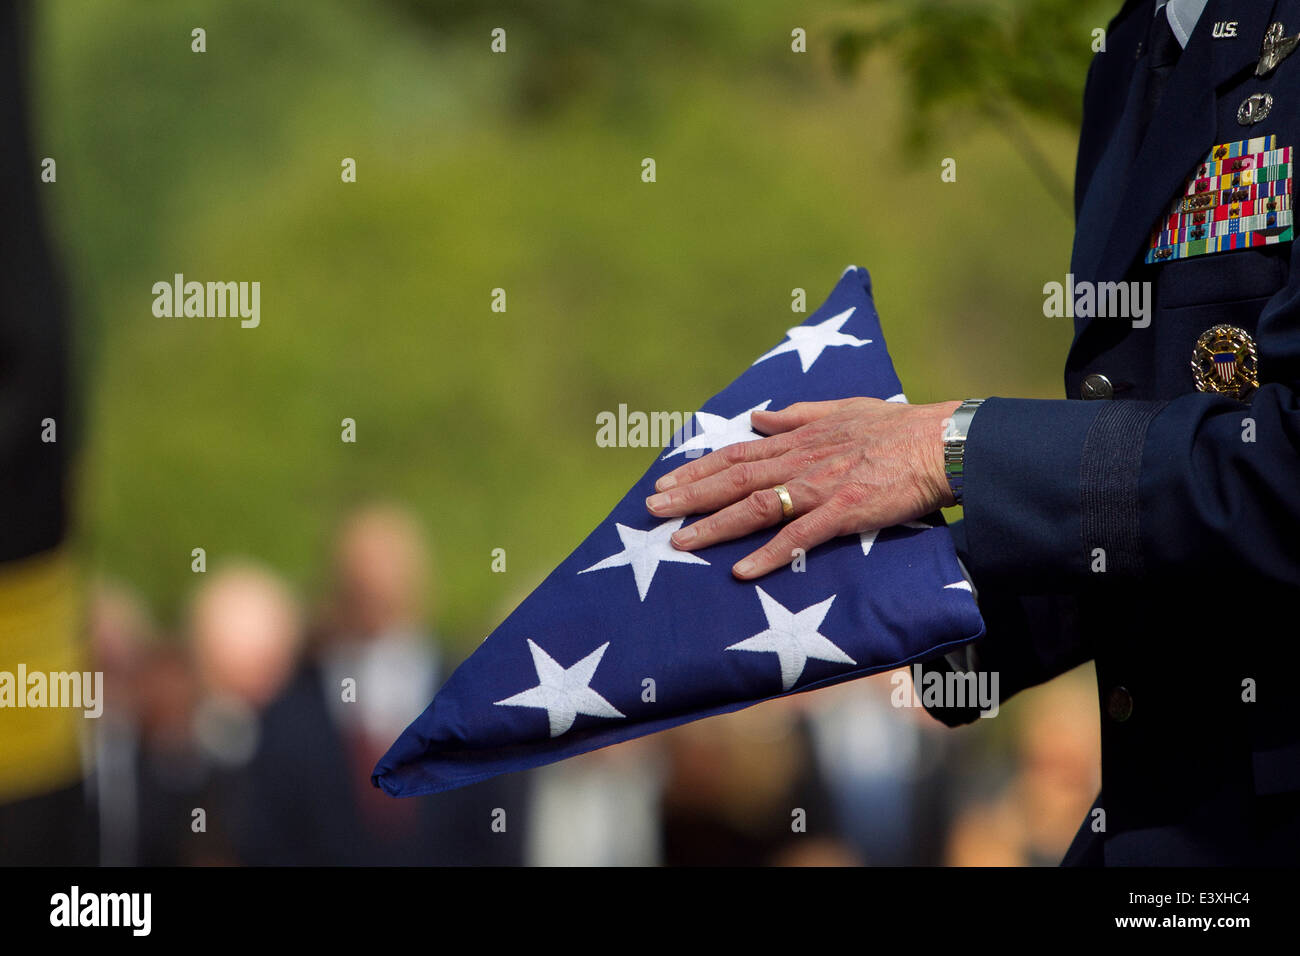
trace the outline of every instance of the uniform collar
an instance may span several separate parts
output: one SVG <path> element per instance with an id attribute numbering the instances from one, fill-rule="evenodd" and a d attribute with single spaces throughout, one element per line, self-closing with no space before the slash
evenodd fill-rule
<path id="1" fill-rule="evenodd" d="M 1185 48 L 1192 32 L 1206 5 L 1207 0 L 1155 0 L 1155 11 L 1157 15 L 1164 9 L 1173 33 L 1181 47 Z"/>

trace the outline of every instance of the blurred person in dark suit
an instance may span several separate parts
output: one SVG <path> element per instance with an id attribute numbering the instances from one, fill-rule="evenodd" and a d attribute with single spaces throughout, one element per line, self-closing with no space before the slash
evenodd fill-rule
<path id="1" fill-rule="evenodd" d="M 136 830 L 133 862 L 143 865 L 178 865 L 188 861 L 183 851 L 189 828 L 190 812 L 200 803 L 208 769 L 196 747 L 193 735 L 193 719 L 200 693 L 187 649 L 178 641 L 163 641 L 150 648 L 144 657 L 136 685 L 136 705 L 138 725 L 138 746 L 135 762 L 132 827 Z"/>
<path id="2" fill-rule="evenodd" d="M 260 749 L 252 764 L 242 858 L 251 863 L 328 865 L 515 864 L 523 861 L 526 779 L 517 775 L 442 794 L 395 801 L 370 785 L 373 766 L 405 727 L 426 707 L 444 676 L 436 647 L 427 630 L 425 592 L 431 562 L 423 536 L 412 516 L 394 506 L 373 504 L 347 516 L 337 535 L 326 625 L 315 638 L 313 651 L 285 690 L 266 712 Z"/>
<path id="3" fill-rule="evenodd" d="M 99 861 L 102 866 L 127 866 L 137 864 L 139 827 L 137 775 L 140 746 L 140 704 L 138 698 L 139 683 L 148 657 L 157 643 L 156 628 L 141 598 L 126 586 L 114 582 L 98 581 L 91 588 L 88 618 L 93 666 L 104 674 L 104 710 L 96 724 L 93 744 L 94 770 L 89 783 L 99 824 Z"/>
<path id="4" fill-rule="evenodd" d="M 273 572 L 248 562 L 214 571 L 195 593 L 187 612 L 184 645 L 158 646 L 150 652 L 139 683 L 141 742 L 137 780 L 141 863 L 155 865 L 236 863 L 251 760 L 259 745 L 261 712 L 284 687 L 296 664 L 302 641 L 301 611 L 288 586 Z"/>
<path id="5" fill-rule="evenodd" d="M 856 865 L 863 862 L 839 832 L 839 819 L 819 769 L 806 718 L 797 699 L 784 698 L 698 723 L 683 725 L 665 733 L 668 766 L 662 798 L 663 864 L 674 866 Z"/>
<path id="6" fill-rule="evenodd" d="M 1100 736 L 1096 700 L 1085 674 L 1074 673 L 1028 693 L 1016 723 L 1014 774 L 994 796 L 963 808 L 953 823 L 946 855 L 949 866 L 1055 866 L 1074 838 L 1080 817 L 1087 813 L 1100 782 Z"/>
<path id="7" fill-rule="evenodd" d="M 824 689 L 815 694 L 801 695 L 817 757 L 835 806 L 842 833 L 868 866 L 931 865 L 941 863 L 949 814 L 945 802 L 953 753 L 960 745 L 920 707 L 896 707 L 896 697 L 912 700 L 911 673 L 905 669 L 870 680 L 854 681 Z"/>

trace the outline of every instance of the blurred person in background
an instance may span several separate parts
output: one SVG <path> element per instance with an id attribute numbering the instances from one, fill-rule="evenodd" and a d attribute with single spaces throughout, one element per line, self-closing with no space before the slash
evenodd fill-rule
<path id="1" fill-rule="evenodd" d="M 364 506 L 346 516 L 338 532 L 333 555 L 333 576 L 323 625 L 308 656 L 281 695 L 266 711 L 261 745 L 250 769 L 243 858 L 250 863 L 332 865 L 505 864 L 522 863 L 526 814 L 524 777 L 515 775 L 443 794 L 396 801 L 371 785 L 372 768 L 405 727 L 426 708 L 445 674 L 427 623 L 426 590 L 431 569 L 429 551 L 415 519 L 404 509 L 386 503 Z"/>
<path id="2" fill-rule="evenodd" d="M 156 627 L 140 597 L 124 585 L 101 580 L 91 587 L 88 618 L 93 666 L 104 674 L 104 712 L 93 728 L 93 774 L 90 779 L 92 797 L 99 822 L 99 863 L 110 866 L 125 866 L 137 864 L 139 832 L 137 774 L 140 746 L 138 685 L 147 659 L 156 645 Z"/>
<path id="3" fill-rule="evenodd" d="M 301 610 L 287 585 L 274 573 L 251 563 L 241 563 L 213 572 L 194 595 L 187 613 L 184 644 L 158 646 L 148 655 L 138 686 L 142 746 L 139 777 L 140 861 L 149 865 L 230 864 L 238 861 L 237 845 L 249 765 L 260 740 L 260 713 L 289 679 L 301 648 Z"/>
<path id="4" fill-rule="evenodd" d="M 862 861 L 839 833 L 838 820 L 818 767 L 806 720 L 794 698 L 783 698 L 701 722 L 684 725 L 664 733 L 669 764 L 661 809 L 663 824 L 663 862 L 668 865 L 856 865 Z"/>
<path id="5" fill-rule="evenodd" d="M 1100 784 L 1100 733 L 1096 697 L 1090 680 L 1082 673 L 1071 674 L 1028 694 L 1016 719 L 1014 775 L 993 798 L 965 806 L 954 822 L 947 853 L 950 866 L 1055 866 L 1069 847 L 1083 817 L 1098 823 L 1088 812 Z"/>
<path id="6" fill-rule="evenodd" d="M 135 863 L 142 865 L 178 865 L 188 860 L 184 845 L 188 837 L 190 813 L 198 805 L 208 772 L 194 741 L 193 722 L 200 693 L 188 650 L 177 640 L 163 640 L 149 649 L 142 660 L 135 691 L 138 736 L 133 797 L 126 798 L 120 793 L 105 792 L 106 797 L 129 799 L 134 803 Z"/>
<path id="7" fill-rule="evenodd" d="M 868 866 L 931 865 L 941 863 L 948 813 L 943 796 L 948 790 L 949 754 L 958 747 L 951 734 L 935 723 L 921 707 L 895 707 L 895 674 L 902 683 L 896 690 L 911 701 L 912 681 L 906 669 L 864 680 L 848 682 L 802 696 L 812 741 L 844 836 Z"/>
<path id="8" fill-rule="evenodd" d="M 195 597 L 189 614 L 188 635 L 201 692 L 195 717 L 195 740 L 217 762 L 226 766 L 242 766 L 251 759 L 258 742 L 258 716 L 287 683 L 296 666 L 302 643 L 303 626 L 299 604 L 285 583 L 273 572 L 251 565 L 239 565 L 218 571 Z"/>
<path id="9" fill-rule="evenodd" d="M 539 768 L 527 774 L 530 789 L 527 864 L 533 866 L 656 866 L 662 861 L 660 803 L 664 772 L 662 746 L 656 735 L 633 740 Z"/>

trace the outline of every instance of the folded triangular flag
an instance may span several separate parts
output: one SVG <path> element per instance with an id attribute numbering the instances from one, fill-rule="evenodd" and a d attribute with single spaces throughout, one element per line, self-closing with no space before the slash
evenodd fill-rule
<path id="1" fill-rule="evenodd" d="M 676 551 L 667 538 L 683 521 L 657 519 L 643 504 L 658 478 L 690 458 L 732 443 L 762 437 L 750 429 L 750 411 L 862 395 L 905 402 L 885 345 L 866 270 L 850 266 L 822 306 L 697 412 L 607 518 L 467 659 L 375 767 L 373 783 L 395 797 L 444 791 L 503 773 L 524 770 L 786 694 L 812 690 L 930 657 L 982 636 L 983 622 L 940 516 L 883 531 L 835 538 L 795 563 L 749 583 L 733 578 L 730 567 L 773 536 L 775 528 L 694 552 Z"/>

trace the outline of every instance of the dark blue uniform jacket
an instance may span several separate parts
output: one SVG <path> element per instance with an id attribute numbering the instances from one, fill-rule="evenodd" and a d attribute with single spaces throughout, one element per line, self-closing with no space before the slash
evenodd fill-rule
<path id="1" fill-rule="evenodd" d="M 1300 147 L 1300 50 L 1264 78 L 1255 75 L 1265 31 L 1275 20 L 1300 33 L 1300 0 L 1209 0 L 1144 129 L 1139 121 L 1152 2 L 1127 2 L 1108 28 L 1106 50 L 1095 55 L 1087 80 L 1076 184 L 1076 232 L 1071 266 L 1076 282 L 1151 282 L 1155 308 L 1145 329 L 1123 318 L 1078 319 L 1065 370 L 1066 400 L 989 399 L 973 418 L 966 449 L 965 518 L 953 527 L 986 617 L 988 633 L 975 649 L 979 668 L 998 670 L 1003 698 L 1090 659 L 1096 663 L 1102 728 L 1102 810 L 1085 820 L 1065 863 L 1174 864 L 1300 863 L 1300 382 L 1300 272 L 1295 241 L 1145 264 L 1152 228 L 1213 145 L 1276 134 L 1278 146 Z M 1190 366 L 1197 337 L 1221 322 L 1245 330 L 1258 345 L 1260 388 L 1246 401 L 1197 391 Z M 1254 92 L 1273 95 L 1270 115 L 1249 127 L 1238 122 L 1239 105 Z M 968 722 L 974 711 L 934 710 L 947 723 Z M 1105 375 L 1110 389 L 1085 387 L 1089 375 Z"/>

